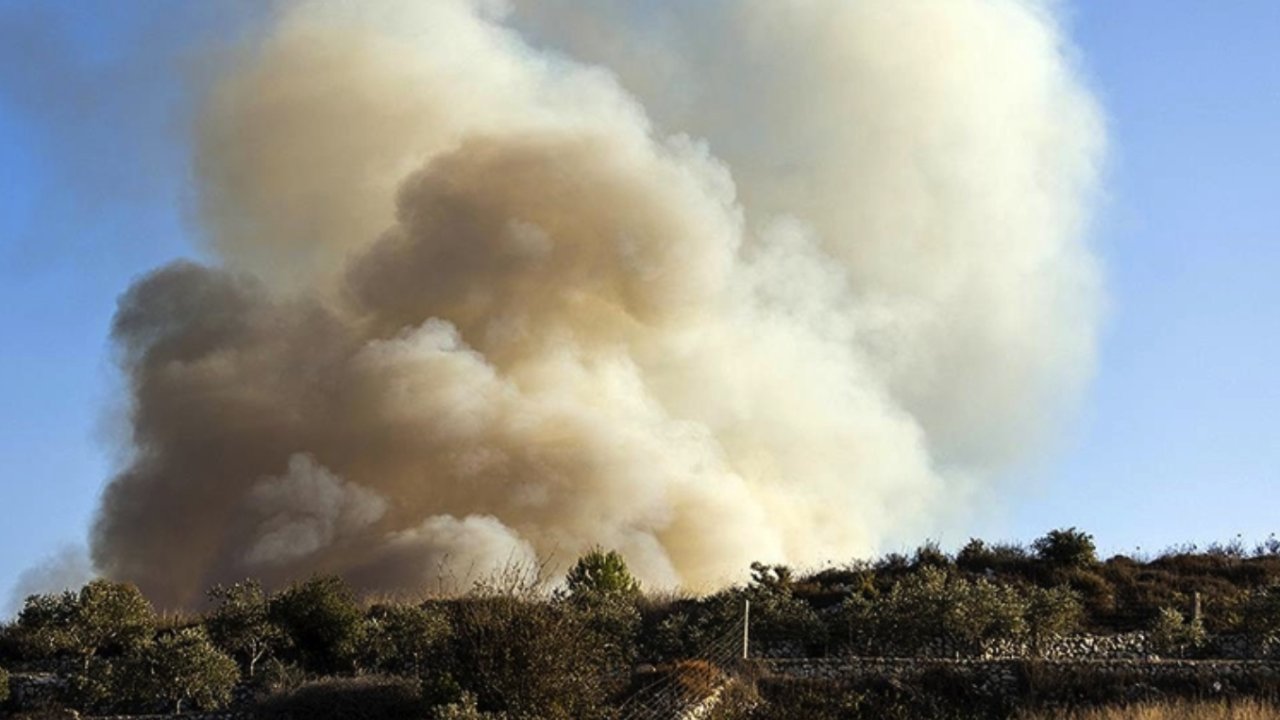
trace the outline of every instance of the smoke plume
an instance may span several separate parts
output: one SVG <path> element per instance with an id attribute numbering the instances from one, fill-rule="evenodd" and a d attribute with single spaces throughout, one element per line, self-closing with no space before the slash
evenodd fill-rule
<path id="1" fill-rule="evenodd" d="M 1098 292 L 1094 262 L 1081 238 L 1103 139 L 1097 111 L 1078 80 L 1049 5 L 1021 0 L 756 0 L 699 3 L 435 0 L 429 3 L 294 3 L 228 61 L 200 111 L 194 139 L 201 221 L 219 262 L 171 265 L 142 278 L 123 296 L 113 330 L 133 399 L 131 461 L 107 487 L 94 534 L 93 559 L 104 573 L 137 582 L 160 605 L 193 604 L 207 585 L 252 574 L 273 584 L 313 572 L 340 572 L 367 590 L 406 591 L 533 556 L 566 559 L 595 544 L 619 549 L 646 583 L 703 587 L 736 580 L 753 559 L 805 563 L 869 552 L 890 538 L 925 531 L 970 503 L 1041 440 L 1091 371 Z"/>

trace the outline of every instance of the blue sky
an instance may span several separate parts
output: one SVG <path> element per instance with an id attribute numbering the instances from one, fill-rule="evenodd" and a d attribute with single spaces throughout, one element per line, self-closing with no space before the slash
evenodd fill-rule
<path id="1" fill-rule="evenodd" d="M 1119 0 L 1062 4 L 1085 74 L 1107 112 L 1111 147 L 1107 180 L 1092 237 L 1106 269 L 1109 305 L 1097 378 L 1055 454 L 1013 479 L 1018 495 L 972 530 L 985 537 L 1030 540 L 1052 527 L 1075 525 L 1094 532 L 1105 551 L 1154 550 L 1182 541 L 1257 540 L 1280 530 L 1280 436 L 1275 417 L 1280 406 L 1280 176 L 1280 3 L 1268 0 L 1214 3 L 1186 0 Z M 107 335 L 116 298 L 134 276 L 174 257 L 200 255 L 189 218 L 191 201 L 182 136 L 183 114 L 200 65 L 178 60 L 203 37 L 241 32 L 246 16 L 217 3 L 28 3 L 0 0 L 0 300 L 5 328 L 0 364 L 0 607 L 17 573 L 65 545 L 82 543 L 100 490 L 113 464 L 111 409 L 120 403 Z M 943 546 L 957 546 L 964 537 L 942 537 Z"/>

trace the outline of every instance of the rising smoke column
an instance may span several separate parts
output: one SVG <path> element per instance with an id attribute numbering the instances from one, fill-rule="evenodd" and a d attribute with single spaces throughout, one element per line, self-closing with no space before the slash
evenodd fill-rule
<path id="1" fill-rule="evenodd" d="M 295 5 L 229 62 L 206 100 L 195 133 L 201 216 L 220 263 L 164 266 L 138 281 L 122 298 L 114 329 L 131 392 L 132 459 L 107 488 L 94 534 L 93 559 L 106 574 L 138 582 L 160 605 L 193 604 L 207 585 L 252 574 L 273 584 L 313 572 L 339 572 L 368 590 L 403 591 L 479 576 L 509 561 L 552 555 L 565 561 L 595 543 L 621 550 L 647 583 L 704 587 L 737 579 L 753 559 L 805 563 L 866 553 L 889 538 L 923 532 L 971 500 L 1038 441 L 1090 372 L 1098 291 L 1092 259 L 1080 238 L 1102 136 L 1093 102 L 1077 81 L 1046 6 L 1012 0 L 875 0 L 713 3 L 440 2 Z"/>

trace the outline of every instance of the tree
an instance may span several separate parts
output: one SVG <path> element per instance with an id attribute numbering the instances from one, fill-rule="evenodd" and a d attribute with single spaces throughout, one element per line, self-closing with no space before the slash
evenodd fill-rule
<path id="1" fill-rule="evenodd" d="M 47 658 L 65 652 L 72 652 L 74 647 L 72 629 L 77 597 L 72 591 L 56 594 L 28 595 L 13 627 L 13 635 L 22 654 L 34 658 Z"/>
<path id="2" fill-rule="evenodd" d="M 206 617 L 205 624 L 214 643 L 227 652 L 241 661 L 248 677 L 253 678 L 259 661 L 273 653 L 284 644 L 286 639 L 283 630 L 270 619 L 269 598 L 257 581 L 248 580 L 227 586 L 216 586 L 209 591 L 209 596 L 216 604 L 214 610 Z"/>
<path id="3" fill-rule="evenodd" d="M 1160 610 L 1150 631 L 1150 636 L 1155 649 L 1162 654 L 1176 654 L 1182 657 L 1187 651 L 1197 649 L 1205 644 L 1207 636 L 1201 620 L 1197 617 L 1188 623 L 1182 614 L 1174 608 L 1165 607 Z"/>
<path id="4" fill-rule="evenodd" d="M 1096 548 L 1092 536 L 1075 528 L 1053 530 L 1033 542 L 1033 547 L 1039 559 L 1057 568 L 1084 568 L 1097 564 Z"/>
<path id="5" fill-rule="evenodd" d="M 153 608 L 135 585 L 99 579 L 92 581 L 80 590 L 73 618 L 74 643 L 86 661 L 100 651 L 110 649 L 125 653 L 150 640 L 154 632 L 155 620 Z"/>
<path id="6" fill-rule="evenodd" d="M 9 692 L 9 676 L 7 672 L 4 668 L 0 667 L 0 704 L 4 703 L 8 700 Z"/>
<path id="7" fill-rule="evenodd" d="M 956 564 L 958 568 L 970 572 L 982 572 L 990 570 L 995 566 L 995 554 L 982 539 L 971 538 L 956 555 Z"/>
<path id="8" fill-rule="evenodd" d="M 947 568 L 952 564 L 951 558 L 945 553 L 935 541 L 929 540 L 917 548 L 912 559 L 912 567 L 917 568 L 928 566 Z"/>
<path id="9" fill-rule="evenodd" d="M 81 657 L 82 671 L 87 672 L 93 657 L 104 651 L 123 653 L 133 649 L 150 639 L 154 632 L 155 617 L 152 607 L 135 585 L 99 579 L 88 583 L 77 593 L 68 592 L 57 595 L 36 595 L 28 598 L 17 622 L 30 645 L 46 653 L 71 652 Z"/>
<path id="10" fill-rule="evenodd" d="M 1253 640 L 1264 646 L 1270 644 L 1280 642 L 1280 583 L 1272 585 L 1252 591 L 1247 597 L 1243 605 L 1242 612 L 1243 628 Z"/>
<path id="11" fill-rule="evenodd" d="M 995 640 L 1021 640 L 1030 633 L 1043 632 L 1050 621 L 1049 610 L 1057 605 L 1043 605 L 1044 599 L 1033 590 L 1025 593 L 1015 586 L 995 583 L 982 578 L 974 580 L 927 564 L 894 584 L 887 594 L 875 598 L 859 592 L 846 599 L 842 609 L 850 641 L 864 649 L 899 652 L 920 652 L 939 640 L 949 641 L 958 650 L 969 653 L 980 652 Z"/>
<path id="12" fill-rule="evenodd" d="M 161 701 L 171 704 L 174 713 L 181 713 L 184 703 L 188 702 L 204 710 L 218 709 L 230 702 L 239 674 L 236 662 L 213 645 L 203 628 L 193 627 L 162 635 L 155 641 L 144 646 L 125 661 L 122 682 L 127 688 L 126 695 L 139 704 Z"/>
<path id="13" fill-rule="evenodd" d="M 631 574 L 623 558 L 618 552 L 611 550 L 606 552 L 600 548 L 595 548 L 579 559 L 569 571 L 566 578 L 566 591 L 571 599 L 590 602 L 595 602 L 609 598 L 633 600 L 640 596 L 640 584 Z"/>
<path id="14" fill-rule="evenodd" d="M 331 672 L 352 669 L 364 638 L 363 615 L 350 588 L 340 578 L 332 576 L 320 576 L 292 585 L 272 598 L 269 604 L 269 619 L 282 629 L 303 665 L 317 672 Z"/>
<path id="15" fill-rule="evenodd" d="M 789 592 L 790 587 L 794 580 L 793 572 L 790 567 L 780 564 L 768 564 L 756 561 L 751 564 L 752 585 L 765 590 Z"/>
<path id="16" fill-rule="evenodd" d="M 1049 588 L 1043 588 L 1032 586 L 1026 591 L 1028 598 L 1027 620 L 1033 648 L 1037 654 L 1041 653 L 1045 643 L 1049 638 L 1068 634 L 1078 629 L 1083 612 L 1082 606 L 1075 592 L 1064 586 Z"/>

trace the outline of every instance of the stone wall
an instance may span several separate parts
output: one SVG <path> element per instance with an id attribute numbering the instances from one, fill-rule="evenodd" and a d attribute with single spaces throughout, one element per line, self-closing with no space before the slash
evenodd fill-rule
<path id="1" fill-rule="evenodd" d="M 1000 640 L 990 643 L 981 651 L 975 654 L 962 643 L 939 639 L 918 650 L 909 652 L 883 648 L 875 652 L 860 652 L 861 648 L 834 646 L 827 654 L 838 655 L 935 658 L 940 659 L 979 659 L 984 660 L 1033 658 L 1052 660 L 1132 660 L 1159 659 L 1160 655 L 1148 633 L 1140 631 L 1108 635 L 1081 635 L 1057 636 L 1043 640 L 1038 649 L 1029 641 Z M 1211 636 L 1205 646 L 1191 655 L 1201 658 L 1244 660 L 1280 660 L 1280 643 L 1259 643 L 1254 637 L 1234 636 Z M 768 659 L 785 659 L 805 656 L 805 649 L 802 643 L 784 640 L 752 642 L 752 657 Z"/>
<path id="2" fill-rule="evenodd" d="M 1260 680 L 1280 683 L 1280 662 L 1252 660 L 1062 660 L 977 659 L 957 660 L 917 658 L 846 658 L 780 659 L 758 661 L 758 665 L 772 675 L 813 680 L 881 680 L 908 683 L 932 670 L 943 670 L 962 676 L 972 676 L 972 686 L 975 693 L 992 696 L 1013 695 L 1021 691 L 1029 672 L 1062 676 L 1074 673 L 1078 676 L 1103 678 L 1117 676 L 1148 681 L 1153 685 L 1203 687 L 1227 692 L 1231 688 L 1256 683 Z"/>
<path id="3" fill-rule="evenodd" d="M 1029 641 L 999 641 L 990 643 L 979 658 L 985 659 L 1016 658 L 1037 658 L 1053 660 L 1133 660 L 1151 658 L 1157 654 L 1147 633 L 1143 631 L 1110 635 L 1082 635 L 1056 636 L 1043 641 L 1037 650 Z"/>

